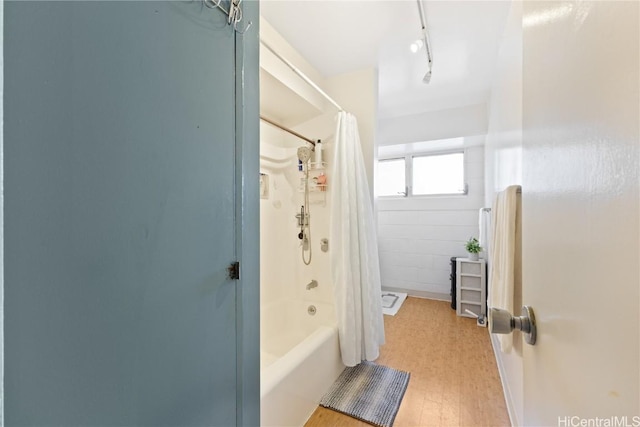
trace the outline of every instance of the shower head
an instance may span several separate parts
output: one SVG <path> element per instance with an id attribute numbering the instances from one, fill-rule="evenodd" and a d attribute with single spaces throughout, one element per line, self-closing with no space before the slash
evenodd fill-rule
<path id="1" fill-rule="evenodd" d="M 308 161 L 311 157 L 312 152 L 310 148 L 305 146 L 297 148 L 297 155 L 300 161 L 304 163 Z"/>

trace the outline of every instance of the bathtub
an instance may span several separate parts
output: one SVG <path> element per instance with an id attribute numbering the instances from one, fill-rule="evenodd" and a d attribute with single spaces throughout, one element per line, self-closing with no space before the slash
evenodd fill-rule
<path id="1" fill-rule="evenodd" d="M 316 315 L 310 315 L 307 310 L 312 303 L 296 300 L 282 300 L 262 308 L 261 319 L 261 426 L 302 426 L 316 408 L 322 396 L 337 378 L 344 368 L 340 358 L 338 334 L 332 305 L 313 303 Z"/>

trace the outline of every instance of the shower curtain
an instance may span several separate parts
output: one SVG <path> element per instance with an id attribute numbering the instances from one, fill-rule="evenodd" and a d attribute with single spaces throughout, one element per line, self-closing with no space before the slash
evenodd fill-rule
<path id="1" fill-rule="evenodd" d="M 379 346 L 384 343 L 384 328 L 381 301 L 381 285 L 377 243 L 372 206 L 358 131 L 356 118 L 349 113 L 340 112 L 337 119 L 337 127 L 335 135 L 330 212 L 331 272 L 334 288 L 342 361 L 347 366 L 354 366 L 365 360 L 375 360 L 379 355 Z"/>

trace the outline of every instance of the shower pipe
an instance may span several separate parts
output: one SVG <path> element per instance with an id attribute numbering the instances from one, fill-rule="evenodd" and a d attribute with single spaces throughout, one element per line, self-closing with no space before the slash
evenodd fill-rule
<path id="1" fill-rule="evenodd" d="M 310 214 L 309 187 L 309 165 L 307 162 L 304 168 L 305 168 L 305 182 L 304 199 L 304 203 L 302 207 L 303 237 L 303 242 L 301 254 L 304 265 L 310 265 L 312 258 L 311 230 Z M 305 256 L 304 244 L 304 240 L 306 240 L 308 245 L 309 259 L 308 257 L 308 261 Z M 309 219 L 306 225 L 306 233 L 305 230 L 305 214 Z"/>
<path id="2" fill-rule="evenodd" d="M 278 53 L 266 42 L 260 37 L 260 43 L 272 53 L 308 84 L 319 93 L 340 111 L 344 111 L 344 109 L 334 100 L 315 83 L 300 70 L 296 67 L 293 64 Z"/>
<path id="3" fill-rule="evenodd" d="M 270 124 L 275 127 L 276 127 L 297 137 L 311 144 L 315 147 L 316 143 L 316 142 L 304 136 L 273 121 L 261 115 L 260 119 Z"/>

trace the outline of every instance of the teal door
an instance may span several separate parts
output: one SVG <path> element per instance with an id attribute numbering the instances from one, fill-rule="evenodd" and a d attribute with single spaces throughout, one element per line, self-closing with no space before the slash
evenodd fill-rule
<path id="1" fill-rule="evenodd" d="M 239 281 L 228 278 L 228 265 L 241 258 L 242 231 L 239 226 L 242 191 L 236 180 L 243 174 L 238 133 L 244 119 L 237 111 L 239 67 L 243 64 L 235 33 L 222 12 L 202 7 L 200 1 L 180 2 L 20 2 L 5 2 L 4 22 L 5 344 L 5 418 L 7 426 L 233 426 L 242 416 L 242 399 L 257 400 L 257 392 L 242 390 L 242 330 L 242 309 L 258 309 L 243 303 Z"/>

